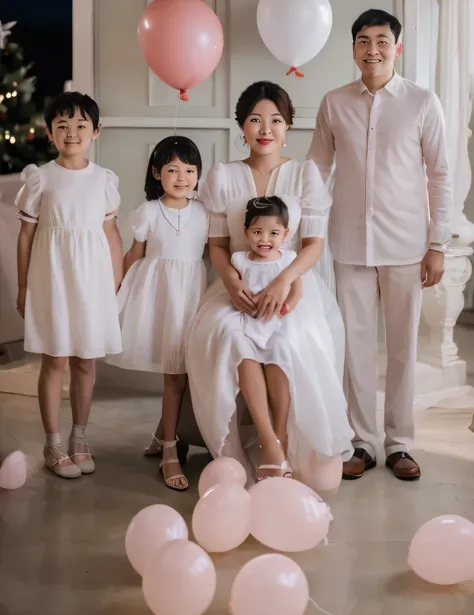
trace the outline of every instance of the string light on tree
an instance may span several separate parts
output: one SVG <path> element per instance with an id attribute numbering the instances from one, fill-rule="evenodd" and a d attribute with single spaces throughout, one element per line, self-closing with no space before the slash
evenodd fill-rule
<path id="1" fill-rule="evenodd" d="M 12 40 L 12 29 L 17 22 L 0 23 L 0 174 L 16 173 L 22 171 L 24 167 L 31 163 L 38 164 L 51 160 L 54 156 L 52 149 L 40 127 L 44 125 L 41 114 L 32 99 L 35 89 L 36 78 L 28 75 L 33 63 L 25 64 L 23 49 Z"/>

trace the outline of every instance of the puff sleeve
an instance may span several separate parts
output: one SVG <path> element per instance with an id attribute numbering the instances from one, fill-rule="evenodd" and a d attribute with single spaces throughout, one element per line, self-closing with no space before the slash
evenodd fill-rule
<path id="1" fill-rule="evenodd" d="M 209 237 L 229 237 L 230 234 L 227 223 L 226 177 L 225 165 L 222 163 L 217 163 L 210 168 L 206 180 L 200 190 L 199 197 L 210 214 Z"/>
<path id="2" fill-rule="evenodd" d="M 118 189 L 119 180 L 117 175 L 110 170 L 106 168 L 106 182 L 105 189 L 106 203 L 105 220 L 110 220 L 114 218 L 120 205 L 121 198 Z"/>
<path id="3" fill-rule="evenodd" d="M 235 252 L 231 257 L 231 263 L 233 267 L 237 270 L 239 274 L 242 274 L 247 256 L 246 252 Z"/>
<path id="4" fill-rule="evenodd" d="M 145 202 L 130 214 L 130 222 L 133 234 L 136 241 L 141 242 L 146 242 L 150 231 L 150 215 L 148 202 Z"/>
<path id="5" fill-rule="evenodd" d="M 302 211 L 300 231 L 301 239 L 317 237 L 324 238 L 326 234 L 329 213 L 332 203 L 332 199 L 328 187 L 324 182 L 316 165 L 312 160 L 308 160 L 303 164 L 302 177 L 302 184 L 301 203 Z"/>
<path id="6" fill-rule="evenodd" d="M 21 174 L 21 179 L 24 184 L 20 190 L 15 200 L 15 205 L 17 209 L 17 218 L 24 221 L 32 223 L 38 223 L 40 208 L 44 186 L 44 179 L 40 169 L 35 164 L 30 164 L 25 168 Z"/>

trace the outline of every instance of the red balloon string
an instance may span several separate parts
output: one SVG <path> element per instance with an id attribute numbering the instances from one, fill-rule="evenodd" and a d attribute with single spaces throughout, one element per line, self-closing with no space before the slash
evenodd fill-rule
<path id="1" fill-rule="evenodd" d="M 180 100 L 185 101 L 189 101 L 189 97 L 186 91 L 187 90 L 180 90 L 179 92 L 179 96 Z"/>
<path id="2" fill-rule="evenodd" d="M 287 71 L 286 76 L 287 74 L 287 76 L 294 72 L 296 76 L 296 77 L 303 78 L 304 76 L 304 74 L 299 71 L 297 67 L 293 66 Z"/>

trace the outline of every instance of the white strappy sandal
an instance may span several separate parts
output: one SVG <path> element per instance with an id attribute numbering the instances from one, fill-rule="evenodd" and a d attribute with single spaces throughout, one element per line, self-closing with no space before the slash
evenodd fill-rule
<path id="1" fill-rule="evenodd" d="M 169 477 L 165 477 L 163 469 L 164 466 L 174 463 L 180 465 L 176 448 L 177 440 L 172 441 L 161 441 L 163 453 L 163 457 L 160 463 L 160 469 L 166 486 L 172 490 L 181 491 L 185 491 L 189 486 L 188 480 L 182 471 Z M 179 479 L 185 484 L 175 484 Z M 171 450 L 174 449 L 174 455 Z"/>
<path id="2" fill-rule="evenodd" d="M 276 472 L 281 472 L 281 475 L 276 475 L 286 478 L 293 479 L 293 471 L 287 459 L 285 459 L 280 465 L 274 464 L 260 464 L 257 469 L 257 473 L 263 470 L 268 470 Z M 256 480 L 260 482 L 269 478 L 273 478 L 273 476 L 259 476 L 257 475 Z M 281 448 L 281 440 L 276 440 L 279 445 Z M 259 449 L 263 449 L 261 445 L 259 445 Z"/>
<path id="3" fill-rule="evenodd" d="M 163 447 L 161 442 L 158 437 L 154 434 L 152 434 L 152 440 L 150 444 L 143 450 L 143 455 L 147 457 L 157 457 L 162 455 L 163 451 Z"/>

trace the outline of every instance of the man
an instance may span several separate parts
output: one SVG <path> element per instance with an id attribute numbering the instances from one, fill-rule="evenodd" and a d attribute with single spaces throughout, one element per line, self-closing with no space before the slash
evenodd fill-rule
<path id="1" fill-rule="evenodd" d="M 452 197 L 448 168 L 442 107 L 436 95 L 397 75 L 393 66 L 401 51 L 401 24 L 395 17 L 382 10 L 371 9 L 363 13 L 352 26 L 353 57 L 362 75 L 360 80 L 328 92 L 322 101 L 309 154 L 327 179 L 336 159 L 333 203 L 330 220 L 329 244 L 334 257 L 338 300 L 346 326 L 346 356 L 345 381 L 350 419 L 355 432 L 354 457 L 344 464 L 343 478 L 356 480 L 375 465 L 379 442 L 376 425 L 377 357 L 377 313 L 380 299 L 384 310 L 388 359 L 385 396 L 385 440 L 386 464 L 398 479 L 417 480 L 421 474 L 420 467 L 410 454 L 414 436 L 413 406 L 417 340 L 423 287 L 430 287 L 440 282 L 444 269 L 444 250 L 451 237 L 450 228 Z"/>

